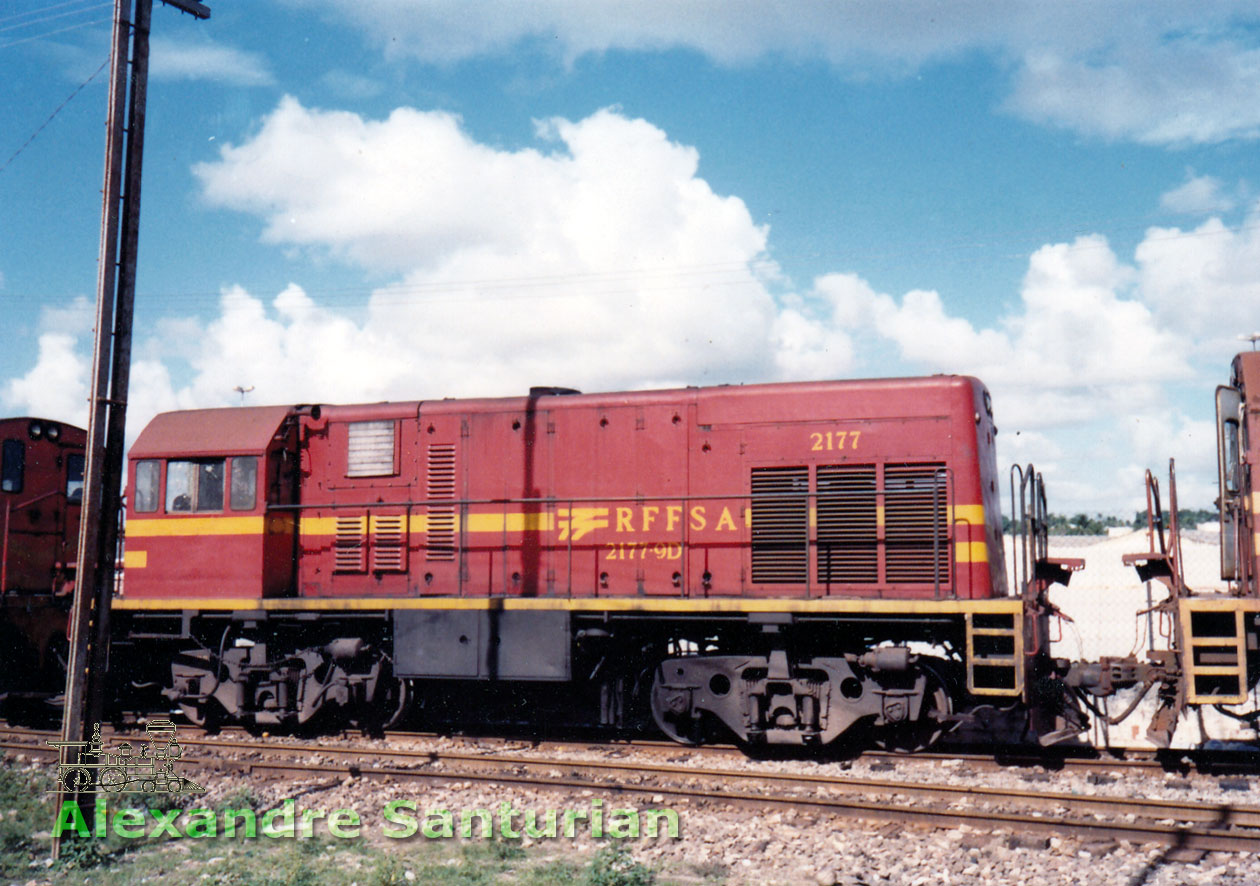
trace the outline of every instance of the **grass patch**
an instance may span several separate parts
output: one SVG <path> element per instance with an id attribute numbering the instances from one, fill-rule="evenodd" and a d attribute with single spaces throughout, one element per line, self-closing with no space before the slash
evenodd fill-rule
<path id="1" fill-rule="evenodd" d="M 0 769 L 0 882 L 26 882 L 32 879 L 100 886 L 143 886 L 177 882 L 195 886 L 383 886 L 495 886 L 500 883 L 527 886 L 654 886 L 660 882 L 654 870 L 636 862 L 623 845 L 610 843 L 585 859 L 571 851 L 567 840 L 523 846 L 520 841 L 498 837 L 480 840 L 404 840 L 382 844 L 364 838 L 340 839 L 321 833 L 305 839 L 263 837 L 261 823 L 265 810 L 256 792 L 247 787 L 236 788 L 213 805 L 219 821 L 217 836 L 197 838 L 186 836 L 192 810 L 208 808 L 201 795 L 133 794 L 108 797 L 110 830 L 105 838 L 65 836 L 61 859 L 54 865 L 48 862 L 57 796 L 47 792 L 52 780 L 45 769 L 6 762 Z M 224 837 L 223 811 L 252 809 L 260 826 L 256 837 Z M 144 810 L 143 837 L 127 838 L 116 835 L 114 813 L 120 809 Z M 152 835 L 156 819 L 150 808 L 166 814 L 180 808 L 179 838 Z M 84 817 L 89 829 L 94 827 L 94 809 L 85 803 Z"/>
<path id="2" fill-rule="evenodd" d="M 598 850 L 587 868 L 585 881 L 588 886 L 655 886 L 656 874 L 652 869 L 635 860 L 622 844 L 611 844 Z"/>

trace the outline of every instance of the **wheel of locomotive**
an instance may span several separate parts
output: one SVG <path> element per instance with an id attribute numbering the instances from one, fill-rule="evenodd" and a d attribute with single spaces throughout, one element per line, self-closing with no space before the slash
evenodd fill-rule
<path id="1" fill-rule="evenodd" d="M 180 711 L 190 723 L 208 732 L 217 732 L 223 723 L 225 712 L 220 704 L 212 698 L 197 702 L 180 702 Z"/>
<path id="2" fill-rule="evenodd" d="M 946 684 L 930 670 L 925 670 L 927 681 L 919 717 L 911 721 L 883 727 L 877 730 L 874 737 L 876 746 L 882 750 L 894 753 L 912 753 L 924 751 L 933 745 L 946 733 L 953 710 L 952 700 Z"/>
<path id="3" fill-rule="evenodd" d="M 686 745 L 698 745 L 704 741 L 706 731 L 702 718 L 693 715 L 689 703 L 684 706 L 679 702 L 684 698 L 679 690 L 669 688 L 666 684 L 662 670 L 659 665 L 655 670 L 655 674 L 650 693 L 650 707 L 653 719 L 660 730 L 673 741 Z"/>
<path id="4" fill-rule="evenodd" d="M 393 677 L 390 672 L 382 675 L 376 698 L 371 702 L 353 709 L 347 717 L 351 727 L 367 733 L 378 733 L 395 726 L 410 710 L 412 699 L 412 691 L 407 680 Z"/>

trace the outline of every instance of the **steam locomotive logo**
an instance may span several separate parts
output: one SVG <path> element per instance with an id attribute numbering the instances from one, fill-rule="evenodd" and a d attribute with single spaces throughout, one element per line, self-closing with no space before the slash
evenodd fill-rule
<path id="1" fill-rule="evenodd" d="M 96 724 L 89 742 L 48 741 L 48 745 L 58 750 L 60 755 L 56 783 L 50 792 L 89 794 L 145 793 L 204 793 L 204 788 L 175 771 L 176 761 L 182 758 L 182 749 L 175 737 L 176 727 L 170 719 L 155 719 L 146 726 L 147 738 L 138 750 L 128 741 L 121 742 L 111 750 L 104 747 L 100 731 L 100 724 Z"/>

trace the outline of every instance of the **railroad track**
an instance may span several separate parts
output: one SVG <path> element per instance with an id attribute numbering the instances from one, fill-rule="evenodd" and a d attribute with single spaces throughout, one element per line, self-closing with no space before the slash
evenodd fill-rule
<path id="1" fill-rule="evenodd" d="M 920 752 L 910 755 L 868 749 L 851 758 L 817 755 L 802 751 L 792 754 L 791 750 L 765 759 L 808 760 L 831 762 L 859 760 L 879 766 L 895 768 L 906 765 L 959 763 L 978 771 L 997 771 L 1015 768 L 1037 768 L 1049 770 L 1187 772 L 1194 768 L 1194 760 L 1176 753 L 1127 752 L 1123 757 L 1106 755 L 1088 756 L 1083 754 L 1047 752 L 1037 748 L 1003 748 L 996 750 L 964 750 L 945 752 Z M 662 756 L 667 762 L 696 757 L 745 761 L 751 758 L 745 749 L 729 744 L 685 746 L 670 740 L 607 738 L 586 741 L 529 737 L 487 736 L 396 730 L 383 733 L 386 742 L 453 741 L 483 750 L 495 747 L 504 751 L 645 753 Z M 212 733 L 184 724 L 179 733 L 182 744 L 195 740 L 230 740 L 249 741 L 250 732 L 243 727 L 229 726 Z M 46 731 L 8 726 L 0 723 L 0 741 L 9 735 L 55 736 Z M 350 740 L 361 737 L 356 733 L 343 733 L 341 737 Z M 262 734 L 270 741 L 284 741 L 284 737 Z M 1250 768 L 1255 769 L 1256 759 L 1248 757 Z"/>
<path id="2" fill-rule="evenodd" d="M 538 756 L 539 748 L 460 751 L 240 739 L 222 735 L 181 738 L 185 750 L 185 765 L 288 780 L 335 776 L 326 789 L 347 777 L 381 782 L 470 782 L 559 791 L 596 791 L 625 796 L 650 796 L 653 803 L 671 800 L 810 811 L 818 814 L 943 828 L 970 827 L 977 830 L 1069 836 L 1088 841 L 1111 839 L 1207 851 L 1260 851 L 1260 807 L 1200 804 L 1177 801 L 1104 796 L 814 774 L 771 772 L 750 768 L 717 768 L 652 761 Z M 44 731 L 0 729 L 0 750 L 53 760 L 57 752 L 42 743 L 55 736 Z M 622 746 L 595 745 L 616 753 Z"/>

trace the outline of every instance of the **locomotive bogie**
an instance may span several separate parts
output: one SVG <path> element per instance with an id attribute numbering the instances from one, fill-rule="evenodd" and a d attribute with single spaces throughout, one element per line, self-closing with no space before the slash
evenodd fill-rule
<path id="1" fill-rule="evenodd" d="M 122 636 L 115 658 L 137 661 L 127 650 L 166 650 L 170 672 L 162 678 L 165 699 L 196 723 L 236 721 L 259 726 L 305 727 L 347 719 L 370 728 L 396 723 L 414 699 L 431 714 L 453 686 L 465 686 L 446 707 L 472 705 L 476 722 L 521 719 L 519 700 L 538 697 L 540 707 L 566 700 L 547 720 L 581 726 L 627 728 L 654 722 L 668 735 L 686 743 L 731 736 L 747 745 L 821 745 L 856 735 L 895 745 L 922 746 L 967 719 L 972 707 L 1018 702 L 1025 690 L 1025 660 L 1014 653 L 1021 606 L 1019 599 L 929 602 L 836 600 L 788 605 L 767 601 L 680 601 L 672 608 L 650 600 L 601 601 L 550 600 L 452 601 L 378 599 L 372 600 L 262 600 L 245 609 L 245 601 L 197 601 L 204 609 L 170 612 L 162 600 L 118 600 L 115 618 Z M 1004 664 L 968 653 L 971 631 L 1006 621 L 1012 643 L 1002 647 Z M 996 681 L 991 671 L 1008 670 Z"/>

